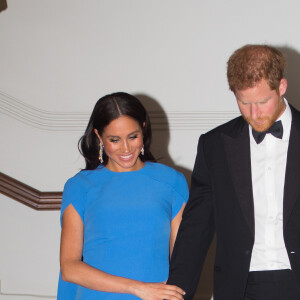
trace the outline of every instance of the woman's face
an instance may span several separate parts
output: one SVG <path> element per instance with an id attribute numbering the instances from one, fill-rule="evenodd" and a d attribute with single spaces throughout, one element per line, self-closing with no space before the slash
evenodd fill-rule
<path id="1" fill-rule="evenodd" d="M 104 129 L 103 133 L 100 138 L 97 130 L 95 128 L 95 132 L 100 140 L 104 147 L 105 152 L 108 157 L 108 162 L 106 166 L 109 170 L 116 172 L 134 171 L 138 170 L 143 167 L 144 163 L 140 160 L 139 155 L 143 146 L 143 137 L 142 130 L 137 121 L 130 117 L 126 116 L 122 116 L 110 122 Z"/>

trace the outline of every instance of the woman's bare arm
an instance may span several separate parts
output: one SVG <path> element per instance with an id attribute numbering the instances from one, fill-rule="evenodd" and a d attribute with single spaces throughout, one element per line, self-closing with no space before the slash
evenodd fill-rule
<path id="1" fill-rule="evenodd" d="M 174 245 L 178 231 L 179 227 L 180 224 L 182 219 L 182 215 L 185 205 L 185 203 L 184 202 L 180 210 L 173 220 L 172 219 L 171 226 L 170 244 L 170 258 L 171 256 L 173 251 Z"/>

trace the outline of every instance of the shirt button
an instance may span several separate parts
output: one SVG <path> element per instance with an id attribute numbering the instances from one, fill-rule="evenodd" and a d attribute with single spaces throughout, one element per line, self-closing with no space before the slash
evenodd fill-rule
<path id="1" fill-rule="evenodd" d="M 272 168 L 270 167 L 268 167 L 268 171 L 271 171 Z"/>

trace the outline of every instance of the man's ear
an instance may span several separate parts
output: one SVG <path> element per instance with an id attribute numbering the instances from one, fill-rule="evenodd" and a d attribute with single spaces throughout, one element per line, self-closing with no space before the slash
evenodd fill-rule
<path id="1" fill-rule="evenodd" d="M 283 96 L 285 93 L 287 89 L 287 80 L 284 78 L 283 77 L 280 81 L 279 86 L 279 92 L 280 96 Z"/>

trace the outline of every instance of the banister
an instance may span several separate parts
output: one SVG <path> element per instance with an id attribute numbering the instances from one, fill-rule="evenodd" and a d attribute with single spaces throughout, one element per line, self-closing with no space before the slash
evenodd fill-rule
<path id="1" fill-rule="evenodd" d="M 15 200 L 36 210 L 59 210 L 61 205 L 62 192 L 42 192 L 27 185 L 5 174 L 0 172 L 0 193 L 1 193 Z"/>

